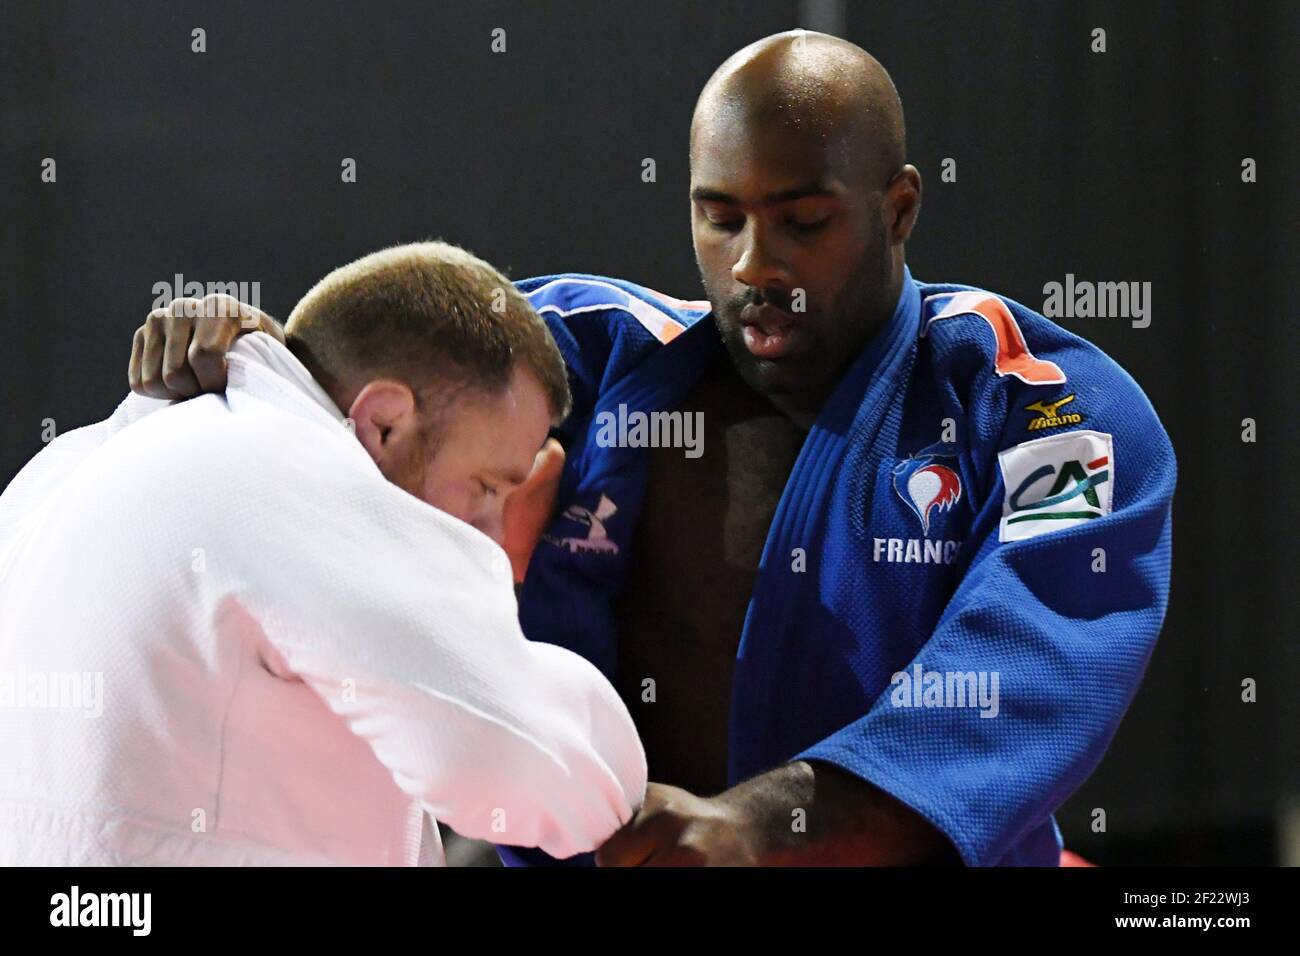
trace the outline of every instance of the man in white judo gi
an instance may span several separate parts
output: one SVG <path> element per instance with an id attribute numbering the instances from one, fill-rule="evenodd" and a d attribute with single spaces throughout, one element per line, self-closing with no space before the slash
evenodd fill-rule
<path id="1" fill-rule="evenodd" d="M 288 347 L 263 333 L 244 336 L 228 357 L 228 392 L 178 404 L 131 394 L 107 421 L 63 434 L 33 459 L 0 497 L 0 864 L 406 864 L 442 862 L 433 816 L 465 835 L 567 855 L 594 849 L 629 819 L 644 797 L 645 756 L 625 705 L 596 668 L 570 651 L 524 639 L 517 620 L 503 501 L 542 470 L 547 430 L 567 412 L 569 397 L 562 359 L 542 321 L 501 274 L 469 254 L 438 242 L 376 252 L 327 276 L 300 301 L 287 324 Z M 178 302 L 180 308 L 236 305 L 232 299 Z"/>

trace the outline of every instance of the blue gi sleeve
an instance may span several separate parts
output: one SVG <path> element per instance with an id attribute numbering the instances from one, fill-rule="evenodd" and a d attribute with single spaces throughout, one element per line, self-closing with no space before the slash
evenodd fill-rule
<path id="1" fill-rule="evenodd" d="M 1008 411 L 1024 404 L 1008 401 L 1005 382 L 999 400 L 977 392 L 975 402 L 964 403 L 969 416 L 996 406 L 999 420 L 969 478 L 985 488 L 968 540 L 970 563 L 937 625 L 901 678 L 898 673 L 867 714 L 800 753 L 796 759 L 826 761 L 869 781 L 911 807 L 946 835 L 967 865 L 995 865 L 1020 839 L 1045 822 L 1098 765 L 1140 683 L 1162 623 L 1169 593 L 1171 504 L 1176 466 L 1172 447 L 1149 402 L 1127 374 L 1097 352 L 1090 380 L 1075 390 L 1092 402 L 1080 427 L 1025 442 L 1025 421 L 1008 421 Z M 941 695 L 971 674 L 985 673 L 990 700 L 977 707 L 927 706 L 926 694 Z M 1056 389 L 1026 389 L 1013 382 L 1014 397 L 1051 399 Z"/>

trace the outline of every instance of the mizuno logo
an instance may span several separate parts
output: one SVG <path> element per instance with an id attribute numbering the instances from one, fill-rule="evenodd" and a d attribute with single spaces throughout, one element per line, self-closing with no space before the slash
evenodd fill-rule
<path id="1" fill-rule="evenodd" d="M 1047 418 L 1056 418 L 1058 409 L 1062 406 L 1073 401 L 1075 396 L 1072 394 L 1053 402 L 1036 402 L 1026 406 L 1027 410 L 1039 412 Z"/>
<path id="2" fill-rule="evenodd" d="M 1028 424 L 1028 430 L 1039 430 L 1081 423 L 1083 419 L 1083 415 L 1079 413 L 1060 414 L 1061 407 L 1073 402 L 1075 398 L 1075 394 L 1071 394 L 1051 402 L 1041 401 L 1025 406 L 1025 410 L 1039 413 L 1039 417 L 1031 420 Z"/>

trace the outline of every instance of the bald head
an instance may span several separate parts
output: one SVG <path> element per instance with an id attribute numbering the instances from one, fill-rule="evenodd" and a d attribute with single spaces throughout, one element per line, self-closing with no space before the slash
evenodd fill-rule
<path id="1" fill-rule="evenodd" d="M 783 135 L 792 141 L 814 141 L 830 152 L 850 177 L 860 176 L 869 189 L 880 189 L 905 161 L 905 127 L 901 102 L 888 72 L 875 58 L 853 43 L 825 34 L 797 30 L 768 36 L 734 53 L 716 70 L 698 98 L 691 129 L 692 157 L 702 141 L 735 133 L 739 129 L 771 136 Z"/>
<path id="2" fill-rule="evenodd" d="M 885 69 L 857 45 L 823 34 L 796 31 L 767 37 L 730 56 L 708 81 L 696 106 L 691 131 L 692 234 L 701 277 L 713 308 L 713 319 L 740 376 L 798 422 L 810 422 L 854 358 L 894 311 L 905 276 L 904 248 L 919 211 L 921 180 L 915 167 L 905 164 L 904 120 L 899 97 Z"/>

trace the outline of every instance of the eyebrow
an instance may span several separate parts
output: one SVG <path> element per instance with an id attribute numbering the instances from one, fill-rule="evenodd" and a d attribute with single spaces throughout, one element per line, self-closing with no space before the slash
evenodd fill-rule
<path id="1" fill-rule="evenodd" d="M 760 201 L 759 205 L 770 206 L 805 198 L 813 197 L 830 198 L 835 196 L 834 191 L 820 184 L 810 184 L 803 186 L 768 194 Z M 739 199 L 721 191 L 707 187 L 697 187 L 691 191 L 691 200 L 696 201 L 715 202 L 730 205 L 745 205 Z"/>

